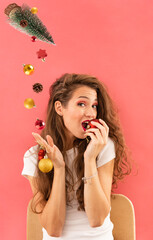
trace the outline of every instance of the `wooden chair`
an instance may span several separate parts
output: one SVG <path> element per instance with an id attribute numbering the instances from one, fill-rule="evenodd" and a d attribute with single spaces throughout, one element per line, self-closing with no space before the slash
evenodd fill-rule
<path id="1" fill-rule="evenodd" d="M 113 221 L 114 227 L 113 232 L 114 240 L 135 240 L 135 219 L 134 208 L 132 202 L 125 196 L 121 194 L 113 194 L 111 197 L 111 211 L 110 216 L 112 223 Z M 42 228 L 39 221 L 37 214 L 34 214 L 31 209 L 31 199 L 30 201 L 27 210 L 27 240 L 42 240 Z"/>
<path id="2" fill-rule="evenodd" d="M 135 240 L 135 217 L 134 208 L 132 202 L 125 196 L 121 194 L 113 194 L 111 197 L 111 211 L 110 216 L 112 223 L 113 221 L 114 227 L 113 232 L 114 240 Z"/>

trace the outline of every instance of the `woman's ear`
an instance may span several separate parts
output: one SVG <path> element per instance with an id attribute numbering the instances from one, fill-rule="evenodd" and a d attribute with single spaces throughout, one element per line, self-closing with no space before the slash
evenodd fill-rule
<path id="1" fill-rule="evenodd" d="M 56 111 L 58 115 L 63 116 L 63 112 L 62 109 L 63 109 L 62 105 L 60 101 L 55 101 L 54 105 L 55 107 L 55 111 Z"/>

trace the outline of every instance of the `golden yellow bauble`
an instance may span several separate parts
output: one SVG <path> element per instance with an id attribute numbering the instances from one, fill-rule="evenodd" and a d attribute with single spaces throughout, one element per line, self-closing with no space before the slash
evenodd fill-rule
<path id="1" fill-rule="evenodd" d="M 31 7 L 31 12 L 32 14 L 36 14 L 38 11 L 39 10 L 35 7 L 33 7 L 32 9 Z"/>
<path id="2" fill-rule="evenodd" d="M 31 64 L 28 64 L 24 65 L 24 66 L 23 70 L 26 75 L 30 75 L 33 74 L 34 70 L 34 68 Z"/>
<path id="3" fill-rule="evenodd" d="M 51 171 L 53 167 L 53 164 L 51 160 L 47 158 L 44 158 L 40 160 L 38 166 L 40 171 L 44 172 L 42 173 L 47 173 Z"/>
<path id="4" fill-rule="evenodd" d="M 36 106 L 35 105 L 35 104 L 33 99 L 31 98 L 27 98 L 26 100 L 25 98 L 24 104 L 25 108 L 30 109 Z"/>

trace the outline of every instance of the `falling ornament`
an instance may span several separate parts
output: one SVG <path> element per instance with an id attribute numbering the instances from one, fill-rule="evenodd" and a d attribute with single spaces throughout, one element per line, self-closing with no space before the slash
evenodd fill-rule
<path id="1" fill-rule="evenodd" d="M 32 42 L 35 42 L 36 41 L 36 37 L 34 36 L 31 37 Z"/>
<path id="2" fill-rule="evenodd" d="M 24 66 L 23 70 L 26 75 L 30 75 L 33 74 L 34 70 L 34 67 L 30 64 L 28 64 L 24 65 L 26 64 L 22 65 Z"/>
<path id="3" fill-rule="evenodd" d="M 33 99 L 31 98 L 27 98 L 26 100 L 25 98 L 24 104 L 25 108 L 30 109 L 34 107 L 36 107 Z"/>
<path id="4" fill-rule="evenodd" d="M 37 8 L 34 8 L 30 9 L 30 7 L 24 4 L 22 6 L 18 6 L 16 3 L 12 3 L 7 6 L 4 11 L 8 18 L 8 23 L 13 27 L 21 32 L 22 32 L 28 35 L 37 37 L 40 41 L 44 41 L 51 44 L 55 44 L 51 35 L 48 31 L 46 27 L 37 16 L 36 11 Z M 26 23 L 28 25 L 25 27 Z M 21 22 L 24 21 L 23 23 Z M 32 9 L 32 13 L 31 11 Z"/>
<path id="5" fill-rule="evenodd" d="M 45 61 L 45 57 L 47 57 L 47 55 L 46 50 L 39 49 L 39 51 L 37 53 L 39 60 L 41 58 L 43 62 Z"/>
<path id="6" fill-rule="evenodd" d="M 45 122 L 42 120 L 37 119 L 35 123 L 35 127 L 39 130 L 42 130 L 45 126 Z"/>
<path id="7" fill-rule="evenodd" d="M 43 85 L 39 83 L 35 83 L 33 86 L 33 91 L 37 93 L 41 92 L 43 89 Z"/>
<path id="8" fill-rule="evenodd" d="M 36 14 L 38 11 L 39 10 L 35 7 L 33 7 L 32 9 L 31 7 L 31 12 L 32 14 Z"/>
<path id="9" fill-rule="evenodd" d="M 39 170 L 43 172 L 43 173 L 47 173 L 51 171 L 53 169 L 53 165 L 52 161 L 48 158 L 42 158 L 39 162 L 38 164 Z"/>

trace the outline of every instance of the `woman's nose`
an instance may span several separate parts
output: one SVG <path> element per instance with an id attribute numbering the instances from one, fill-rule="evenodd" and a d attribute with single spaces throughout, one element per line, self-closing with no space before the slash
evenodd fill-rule
<path id="1" fill-rule="evenodd" d="M 95 108 L 94 110 L 92 106 L 91 108 L 87 108 L 85 111 L 85 116 L 91 119 L 96 118 L 96 113 Z"/>

